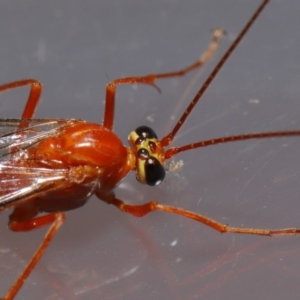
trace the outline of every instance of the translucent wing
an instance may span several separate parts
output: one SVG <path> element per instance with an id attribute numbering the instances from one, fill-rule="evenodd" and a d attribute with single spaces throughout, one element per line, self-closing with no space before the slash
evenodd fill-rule
<path id="1" fill-rule="evenodd" d="M 42 140 L 46 138 L 58 135 L 62 130 L 77 123 L 84 121 L 79 120 L 71 120 L 49 119 L 31 119 L 27 120 L 13 119 L 0 119 L 0 162 L 6 159 L 6 156 L 11 154 L 17 151 L 21 151 L 26 148 L 37 143 Z M 7 158 L 11 160 L 13 158 Z"/>
<path id="2" fill-rule="evenodd" d="M 56 189 L 61 185 L 63 185 L 66 177 L 67 169 L 34 168 L 24 166 L 24 163 L 18 163 L 23 159 L 22 152 L 27 148 L 47 138 L 56 136 L 66 128 L 75 124 L 84 121 L 76 120 L 44 119 L 21 120 L 19 119 L 0 119 L 0 210 L 12 205 L 13 202 L 22 200 L 31 196 L 36 196 L 40 193 L 44 193 L 52 189 Z"/>

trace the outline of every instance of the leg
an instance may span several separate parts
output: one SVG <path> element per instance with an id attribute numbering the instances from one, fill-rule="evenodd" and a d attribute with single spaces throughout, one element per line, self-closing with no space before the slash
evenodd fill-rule
<path id="1" fill-rule="evenodd" d="M 13 82 L 6 84 L 0 86 L 0 92 L 7 91 L 11 89 L 29 85 L 31 86 L 30 91 L 30 93 L 26 104 L 21 119 L 33 118 L 36 109 L 39 101 L 40 95 L 42 91 L 42 85 L 39 81 L 32 79 L 26 79 L 19 81 Z"/>
<path id="2" fill-rule="evenodd" d="M 190 71 L 195 69 L 203 65 L 214 53 L 218 47 L 219 42 L 220 38 L 224 35 L 224 29 L 216 29 L 213 34 L 212 40 L 207 49 L 200 57 L 197 61 L 185 68 L 177 71 L 167 73 L 157 74 L 151 74 L 146 76 L 122 78 L 114 80 L 107 84 L 106 88 L 105 111 L 103 123 L 103 126 L 111 130 L 113 129 L 114 113 L 115 98 L 116 90 L 116 86 L 120 84 L 147 84 L 153 86 L 159 90 L 159 88 L 155 84 L 155 80 L 163 78 L 167 78 L 183 76 Z"/>
<path id="3" fill-rule="evenodd" d="M 106 195 L 97 193 L 97 196 L 102 200 L 117 207 L 122 211 L 133 215 L 137 217 L 142 217 L 153 211 L 161 211 L 169 213 L 177 214 L 183 216 L 187 218 L 193 219 L 222 233 L 226 233 L 227 232 L 245 234 L 259 235 L 270 236 L 275 235 L 279 235 L 300 234 L 300 228 L 288 228 L 272 230 L 271 229 L 249 228 L 230 227 L 225 224 L 216 221 L 208 217 L 189 211 L 175 207 L 160 204 L 155 201 L 150 202 L 142 205 L 129 205 L 118 199 L 113 195 Z"/>
<path id="4" fill-rule="evenodd" d="M 34 268 L 37 263 L 40 259 L 54 236 L 65 219 L 65 215 L 62 213 L 53 213 L 49 214 L 39 217 L 31 219 L 18 222 L 18 221 L 14 219 L 14 216 L 18 216 L 18 212 L 15 213 L 16 209 L 10 219 L 9 226 L 11 230 L 16 231 L 27 231 L 47 225 L 51 224 L 51 225 L 42 242 L 25 268 L 14 284 L 2 299 L 5 300 L 12 300 L 16 295 L 23 284 Z M 24 215 L 21 212 L 19 215 Z"/>

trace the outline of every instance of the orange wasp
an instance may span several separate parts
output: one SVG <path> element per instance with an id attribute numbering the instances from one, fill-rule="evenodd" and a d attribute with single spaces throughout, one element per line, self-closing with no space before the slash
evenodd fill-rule
<path id="1" fill-rule="evenodd" d="M 90 123 L 80 120 L 42 119 L 33 119 L 43 86 L 36 80 L 28 79 L 7 84 L 0 86 L 0 92 L 24 86 L 30 85 L 30 93 L 21 119 L 0 119 L 0 156 L 0 210 L 12 208 L 13 211 L 9 217 L 9 228 L 14 231 L 29 231 L 46 225 L 50 227 L 43 240 L 24 270 L 3 299 L 13 299 L 43 254 L 52 239 L 65 219 L 64 211 L 81 207 L 94 194 L 101 200 L 137 217 L 141 217 L 158 210 L 179 215 L 196 220 L 220 232 L 227 232 L 259 235 L 290 234 L 300 233 L 300 229 L 288 228 L 276 230 L 230 227 L 200 214 L 152 201 L 142 205 L 130 205 L 115 197 L 113 190 L 131 170 L 135 170 L 138 182 L 152 186 L 159 185 L 165 178 L 164 162 L 181 152 L 211 145 L 242 140 L 300 135 L 300 131 L 268 132 L 217 138 L 193 143 L 179 147 L 165 148 L 169 146 L 177 133 L 212 81 L 269 1 L 264 0 L 221 59 L 169 134 L 159 140 L 155 132 L 147 126 L 142 126 L 131 132 L 128 138 L 131 147 L 126 147 L 113 131 L 115 97 L 117 84 L 145 84 L 155 86 L 156 79 L 182 76 L 192 70 L 201 66 L 213 53 L 223 32 L 219 29 L 214 32 L 213 39 L 206 52 L 194 63 L 182 70 L 168 73 L 118 79 L 107 84 L 103 125 Z"/>

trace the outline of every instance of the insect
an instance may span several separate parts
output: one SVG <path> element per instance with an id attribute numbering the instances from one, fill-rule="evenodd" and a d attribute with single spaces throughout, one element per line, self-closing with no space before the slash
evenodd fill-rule
<path id="1" fill-rule="evenodd" d="M 215 144 L 249 139 L 300 135 L 300 131 L 273 132 L 241 135 L 214 139 L 194 143 L 179 147 L 164 149 L 170 145 L 188 116 L 230 55 L 269 1 L 264 0 L 252 17 L 222 58 L 170 133 L 159 141 L 154 130 L 142 125 L 130 134 L 129 139 L 131 146 L 127 148 L 113 132 L 115 95 L 117 85 L 139 83 L 154 85 L 157 79 L 183 75 L 187 72 L 200 66 L 214 50 L 210 47 L 203 59 L 178 72 L 119 79 L 110 82 L 106 88 L 106 99 L 103 125 L 92 124 L 79 120 L 32 119 L 43 87 L 38 81 L 30 79 L 2 85 L 0 91 L 6 91 L 10 89 L 30 85 L 30 94 L 21 119 L 1 120 L 1 156 L 0 209 L 14 209 L 9 219 L 9 228 L 14 231 L 28 231 L 47 225 L 51 225 L 41 244 L 20 276 L 3 299 L 13 299 L 32 270 L 41 257 L 53 237 L 65 219 L 64 211 L 81 207 L 92 194 L 107 203 L 115 206 L 125 212 L 140 217 L 157 210 L 178 214 L 195 220 L 222 232 L 228 232 L 265 235 L 299 233 L 299 229 L 289 229 L 270 230 L 246 228 L 233 228 L 202 215 L 175 207 L 160 204 L 154 201 L 141 205 L 130 205 L 115 197 L 113 190 L 118 184 L 131 170 L 135 170 L 139 182 L 153 186 L 158 184 L 164 179 L 165 173 L 163 163 L 178 153 Z M 214 43 L 219 38 L 217 33 Z M 42 212 L 46 214 L 38 216 Z"/>

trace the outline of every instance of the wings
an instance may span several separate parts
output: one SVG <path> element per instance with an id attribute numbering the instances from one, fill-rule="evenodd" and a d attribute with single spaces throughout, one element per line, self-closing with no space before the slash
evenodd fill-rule
<path id="1" fill-rule="evenodd" d="M 46 119 L 32 119 L 28 120 L 12 119 L 0 119 L 0 210 L 5 208 L 11 205 L 15 202 L 33 196 L 38 196 L 39 193 L 44 193 L 50 190 L 56 189 L 63 185 L 66 177 L 67 169 L 34 168 L 24 166 L 24 150 L 29 147 L 47 138 L 56 136 L 66 128 L 75 124 L 84 121 L 76 120 Z"/>
<path id="2" fill-rule="evenodd" d="M 19 151 L 37 143 L 38 142 L 46 138 L 58 135 L 63 129 L 83 121 L 79 120 L 72 120 L 50 119 L 28 119 L 30 120 L 22 119 L 24 120 L 16 119 L 0 119 L 0 162 L 6 159 L 6 156 Z"/>

